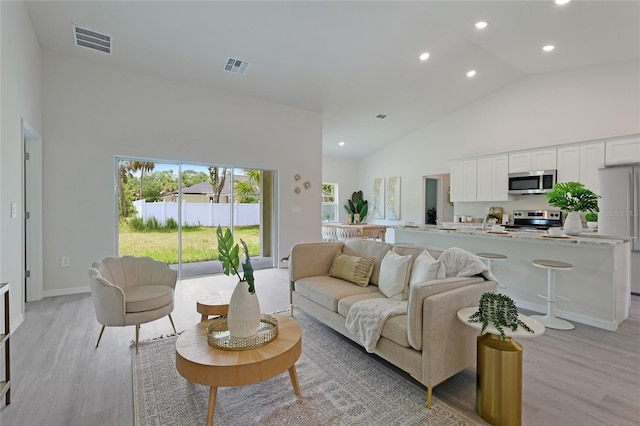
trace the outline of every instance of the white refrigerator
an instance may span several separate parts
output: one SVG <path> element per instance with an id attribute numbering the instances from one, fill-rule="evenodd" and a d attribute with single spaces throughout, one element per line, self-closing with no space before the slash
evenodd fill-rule
<path id="1" fill-rule="evenodd" d="M 607 167 L 599 170 L 599 192 L 602 197 L 599 201 L 598 233 L 604 235 L 633 237 L 631 259 L 631 293 L 640 293 L 640 164 L 634 165 Z"/>

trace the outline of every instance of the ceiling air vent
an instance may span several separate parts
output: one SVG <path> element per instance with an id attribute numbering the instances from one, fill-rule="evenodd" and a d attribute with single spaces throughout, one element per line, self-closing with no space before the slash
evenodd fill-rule
<path id="1" fill-rule="evenodd" d="M 244 75 L 250 64 L 249 62 L 244 61 L 237 59 L 229 57 L 225 63 L 224 70 L 235 74 Z"/>
<path id="2" fill-rule="evenodd" d="M 104 53 L 111 54 L 111 43 L 112 37 L 108 35 L 104 34 L 74 25 L 73 26 L 74 38 L 76 46 L 80 46 L 103 52 Z"/>

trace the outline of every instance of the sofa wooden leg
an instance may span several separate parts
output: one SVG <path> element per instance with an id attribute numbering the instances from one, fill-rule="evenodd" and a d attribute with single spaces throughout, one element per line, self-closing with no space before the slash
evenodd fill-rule
<path id="1" fill-rule="evenodd" d="M 177 333 L 176 329 L 174 323 L 174 322 L 172 318 L 171 314 L 168 314 L 168 316 L 169 318 L 174 331 L 174 333 L 178 334 Z"/>
<path id="2" fill-rule="evenodd" d="M 428 386 L 427 387 L 427 396 L 426 405 L 428 409 L 431 409 L 432 407 L 432 394 L 433 388 Z"/>
<path id="3" fill-rule="evenodd" d="M 105 329 L 105 327 L 103 324 L 100 332 L 99 335 L 99 337 L 96 344 L 96 349 L 99 345 L 99 341 L 100 342 L 102 336 Z"/>

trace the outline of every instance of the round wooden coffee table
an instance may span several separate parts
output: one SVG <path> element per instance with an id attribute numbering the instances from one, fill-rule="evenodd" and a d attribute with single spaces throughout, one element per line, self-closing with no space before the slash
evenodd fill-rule
<path id="1" fill-rule="evenodd" d="M 206 331 L 208 323 L 203 321 L 182 333 L 176 342 L 176 369 L 187 380 L 210 387 L 209 401 L 207 415 L 207 425 L 213 425 L 213 419 L 216 401 L 217 388 L 239 386 L 257 383 L 274 377 L 288 370 L 295 396 L 300 394 L 295 364 L 301 353 L 301 330 L 298 324 L 292 319 L 285 316 L 275 315 L 278 321 L 279 335 L 272 341 L 262 346 L 252 349 L 239 351 L 218 349 L 208 345 Z"/>
<path id="2" fill-rule="evenodd" d="M 209 316 L 227 315 L 228 311 L 231 294 L 230 292 L 216 292 L 216 293 L 200 296 L 197 300 L 197 312 L 201 314 L 201 321 L 208 320 Z"/>

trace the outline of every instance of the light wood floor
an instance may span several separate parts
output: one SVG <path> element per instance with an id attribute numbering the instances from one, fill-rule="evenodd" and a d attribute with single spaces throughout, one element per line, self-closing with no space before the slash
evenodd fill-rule
<path id="1" fill-rule="evenodd" d="M 49 298 L 27 304 L 25 321 L 12 336 L 12 404 L 1 409 L 0 418 L 3 425 L 35 426 L 40 425 L 133 425 L 133 414 L 130 342 L 134 339 L 134 327 L 106 329 L 99 348 L 94 348 L 99 329 L 89 294 Z M 640 297 L 633 296 L 630 316 L 615 333 L 577 324 L 574 331 L 547 330 L 544 336 L 518 341 L 524 346 L 523 425 L 640 425 Z M 176 305 L 173 316 L 178 331 L 188 328 L 200 320 L 194 306 L 197 297 L 212 290 L 232 290 L 236 280 L 223 276 L 213 276 L 179 281 L 176 293 Z M 289 308 L 287 268 L 256 271 L 256 286 L 263 312 L 277 311 Z M 475 399 L 475 370 L 471 367 L 435 388 L 434 395 L 479 421 L 474 409 Z M 167 318 L 142 325 L 140 340 L 149 339 L 173 332 Z M 304 384 L 301 378 L 301 389 L 304 394 Z"/>

